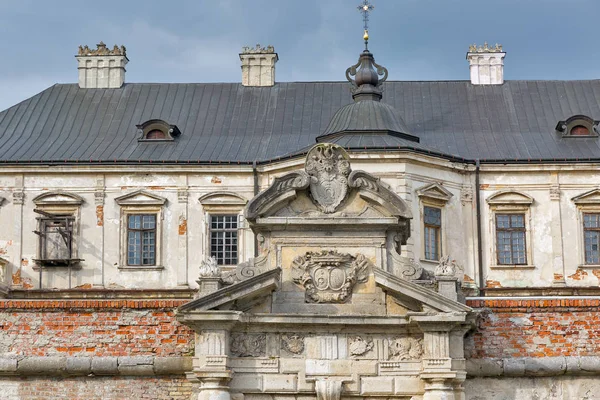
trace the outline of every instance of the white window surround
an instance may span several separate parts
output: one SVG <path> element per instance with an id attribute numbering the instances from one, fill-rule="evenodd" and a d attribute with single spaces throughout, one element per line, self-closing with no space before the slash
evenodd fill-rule
<path id="1" fill-rule="evenodd" d="M 437 264 L 440 260 L 430 260 L 425 258 L 425 235 L 424 212 L 424 208 L 427 207 L 437 208 L 441 210 L 441 219 L 439 251 L 439 257 L 441 258 L 444 254 L 444 250 L 446 247 L 446 227 L 447 225 L 445 207 L 454 195 L 439 183 L 430 183 L 416 190 L 416 194 L 420 199 L 419 209 L 420 213 L 421 239 L 420 261 L 433 264 Z"/>
<path id="2" fill-rule="evenodd" d="M 164 210 L 167 200 L 160 196 L 142 190 L 138 190 L 119 197 L 115 198 L 115 202 L 120 206 L 120 231 L 119 238 L 120 242 L 119 261 L 119 269 L 125 271 L 139 271 L 160 270 L 164 269 L 162 262 L 163 230 L 163 222 Z M 127 263 L 127 251 L 128 247 L 127 238 L 127 227 L 128 217 L 133 214 L 156 214 L 156 246 L 155 265 L 149 266 L 129 266 Z"/>
<path id="3" fill-rule="evenodd" d="M 525 193 L 514 190 L 504 190 L 493 194 L 486 199 L 489 207 L 489 221 L 488 225 L 490 229 L 489 234 L 491 241 L 491 246 L 488 247 L 490 254 L 489 266 L 493 269 L 532 269 L 536 267 L 533 260 L 532 243 L 533 231 L 531 220 L 531 207 L 534 201 L 533 197 Z M 527 264 L 523 265 L 519 264 L 498 264 L 496 228 L 496 214 L 523 214 L 525 222 L 525 247 Z"/>
<path id="4" fill-rule="evenodd" d="M 78 259 L 78 246 L 80 238 L 80 229 L 81 207 L 85 200 L 81 196 L 71 193 L 59 190 L 55 190 L 40 194 L 32 200 L 35 205 L 35 209 L 47 214 L 60 215 L 66 215 L 73 217 L 71 239 L 71 259 L 75 260 Z M 38 221 L 36 229 L 41 232 L 43 215 L 37 215 Z M 38 260 L 42 258 L 42 250 L 41 241 L 38 241 L 37 256 Z M 36 263 L 36 269 L 45 264 L 41 261 Z M 81 267 L 80 262 L 70 265 L 74 267 Z"/>
<path id="5" fill-rule="evenodd" d="M 587 268 L 591 269 L 600 268 L 600 264 L 585 264 L 585 257 L 584 229 L 583 224 L 583 214 L 588 213 L 600 213 L 600 189 L 594 189 L 574 197 L 572 199 L 577 208 L 577 227 L 578 231 L 577 238 L 577 245 L 579 250 L 578 261 L 578 268 Z"/>
<path id="6" fill-rule="evenodd" d="M 199 201 L 203 208 L 204 214 L 204 227 L 203 254 L 208 256 L 212 253 L 209 241 L 210 235 L 210 215 L 238 215 L 238 232 L 237 245 L 238 263 L 244 261 L 245 237 L 244 233 L 248 228 L 244 221 L 243 210 L 248 201 L 247 199 L 233 192 L 227 191 L 219 191 L 206 194 L 200 197 Z M 224 265 L 224 271 L 236 266 Z"/>

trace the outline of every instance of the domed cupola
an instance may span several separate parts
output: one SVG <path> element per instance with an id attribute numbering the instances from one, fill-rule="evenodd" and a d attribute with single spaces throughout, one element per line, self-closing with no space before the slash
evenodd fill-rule
<path id="1" fill-rule="evenodd" d="M 410 141 L 419 142 L 419 138 L 411 134 L 402 118 L 392 106 L 381 102 L 383 96 L 382 85 L 387 79 L 388 73 L 386 68 L 376 63 L 372 53 L 367 49 L 368 34 L 365 30 L 365 49 L 360 55 L 358 62 L 346 70 L 346 78 L 350 82 L 352 95 L 354 102 L 343 107 L 334 114 L 323 134 L 317 137 L 317 142 L 332 142 L 332 140 L 341 136 L 353 135 L 374 136 L 387 136 L 398 137 Z M 389 143 L 390 140 L 381 139 L 374 142 Z"/>

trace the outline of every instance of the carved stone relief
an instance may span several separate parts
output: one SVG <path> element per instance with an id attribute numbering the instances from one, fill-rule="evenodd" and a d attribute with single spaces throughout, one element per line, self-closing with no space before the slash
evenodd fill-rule
<path id="1" fill-rule="evenodd" d="M 235 270 L 227 272 L 222 275 L 222 280 L 223 284 L 228 285 L 234 284 L 243 281 L 252 277 L 259 274 L 264 271 L 263 267 L 265 266 L 268 256 L 268 252 L 260 257 L 253 258 L 236 266 Z"/>
<path id="2" fill-rule="evenodd" d="M 320 252 L 309 252 L 302 256 L 296 257 L 292 263 L 293 282 L 304 286 L 306 293 L 306 303 L 342 303 L 349 299 L 356 283 L 366 282 L 368 277 L 370 262 L 364 255 L 358 253 L 355 257 L 348 254 L 343 254 L 333 250 L 324 250 Z"/>
<path id="3" fill-rule="evenodd" d="M 199 278 L 212 278 L 220 276 L 220 269 L 215 258 L 213 257 L 209 257 L 202 261 L 199 270 Z"/>
<path id="4" fill-rule="evenodd" d="M 349 339 L 349 351 L 352 356 L 360 356 L 364 355 L 373 349 L 374 343 L 370 338 L 364 339 L 360 336 L 355 336 L 357 337 Z"/>
<path id="5" fill-rule="evenodd" d="M 282 335 L 282 348 L 287 351 L 294 354 L 301 354 L 304 350 L 305 345 L 304 344 L 304 336 L 294 334 L 290 335 Z"/>
<path id="6" fill-rule="evenodd" d="M 266 355 L 266 334 L 257 334 L 235 333 L 231 335 L 230 347 L 230 351 L 233 356 L 240 357 L 261 357 Z"/>
<path id="7" fill-rule="evenodd" d="M 322 144 L 314 147 L 310 150 L 307 156 L 306 167 L 306 171 L 310 177 L 310 192 L 312 197 L 320 209 L 326 213 L 334 213 L 345 198 L 348 190 L 348 177 L 351 171 L 349 157 L 342 147 L 332 144 Z"/>
<path id="8" fill-rule="evenodd" d="M 398 337 L 389 341 L 389 354 L 388 359 L 396 361 L 411 360 L 415 360 L 420 359 L 423 354 L 422 339 L 419 339 L 411 337 Z"/>

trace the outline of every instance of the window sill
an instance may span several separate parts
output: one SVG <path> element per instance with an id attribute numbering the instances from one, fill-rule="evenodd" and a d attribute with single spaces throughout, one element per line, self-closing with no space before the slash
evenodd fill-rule
<path id="1" fill-rule="evenodd" d="M 120 270 L 127 271 L 160 271 L 165 269 L 165 267 L 163 266 L 118 266 L 119 271 Z"/>
<path id="2" fill-rule="evenodd" d="M 600 269 L 600 264 L 582 264 L 577 266 L 579 267 L 577 268 L 584 269 Z"/>
<path id="3" fill-rule="evenodd" d="M 529 270 L 537 268 L 534 266 L 536 265 L 514 265 L 510 264 L 512 265 L 492 265 L 488 268 L 493 269 L 526 269 L 524 270 L 531 269 Z"/>
<path id="4" fill-rule="evenodd" d="M 422 258 L 420 258 L 419 261 L 421 263 L 432 265 L 439 265 L 439 260 L 434 260 Z"/>

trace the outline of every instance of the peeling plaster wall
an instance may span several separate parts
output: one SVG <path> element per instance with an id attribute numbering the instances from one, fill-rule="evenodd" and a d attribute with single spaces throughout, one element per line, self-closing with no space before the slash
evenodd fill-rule
<path id="1" fill-rule="evenodd" d="M 14 286 L 27 289 L 39 287 L 39 272 L 34 268 L 38 250 L 38 237 L 31 232 L 36 229 L 33 197 L 52 190 L 60 190 L 80 195 L 85 200 L 80 212 L 79 257 L 84 259 L 81 269 L 73 269 L 71 287 L 156 288 L 196 287 L 196 271 L 207 252 L 207 213 L 198 199 L 205 194 L 221 191 L 235 193 L 249 200 L 255 195 L 252 168 L 245 166 L 197 166 L 192 169 L 174 166 L 156 167 L 126 167 L 97 169 L 87 166 L 49 168 L 44 167 L 4 168 L 0 171 L 0 196 L 6 199 L 0 207 L 0 255 L 8 261 Z M 597 187 L 598 175 L 591 166 L 484 166 L 481 175 L 481 191 L 484 280 L 488 287 L 596 286 L 600 281 L 600 271 L 592 268 L 582 268 L 582 246 L 580 212 L 571 199 Z M 442 254 L 448 254 L 464 268 L 463 278 L 466 286 L 475 287 L 478 280 L 475 173 L 472 165 L 459 164 L 414 154 L 379 154 L 353 153 L 352 169 L 365 170 L 378 176 L 410 204 L 414 217 L 411 225 L 412 235 L 402 250 L 408 256 L 421 262 L 426 269 L 433 270 L 436 263 L 423 260 L 422 219 L 422 201 L 416 193 L 419 188 L 432 183 L 438 183 L 453 195 L 443 209 Z M 135 271 L 119 269 L 120 257 L 120 206 L 115 202 L 115 198 L 140 189 L 165 198 L 162 243 L 162 263 L 165 269 L 157 271 Z M 501 190 L 515 190 L 533 197 L 534 201 L 530 209 L 531 255 L 529 268 L 494 268 L 492 216 L 486 199 Z M 303 167 L 303 159 L 295 159 L 259 167 L 259 190 L 265 190 L 275 177 Z M 68 272 L 66 267 L 43 271 L 42 288 L 68 288 Z M 254 256 L 254 236 L 245 222 L 240 239 L 240 262 Z M 560 191 L 559 200 L 552 200 L 550 189 L 554 186 Z M 22 206 L 18 203 L 20 191 L 25 198 Z"/>

